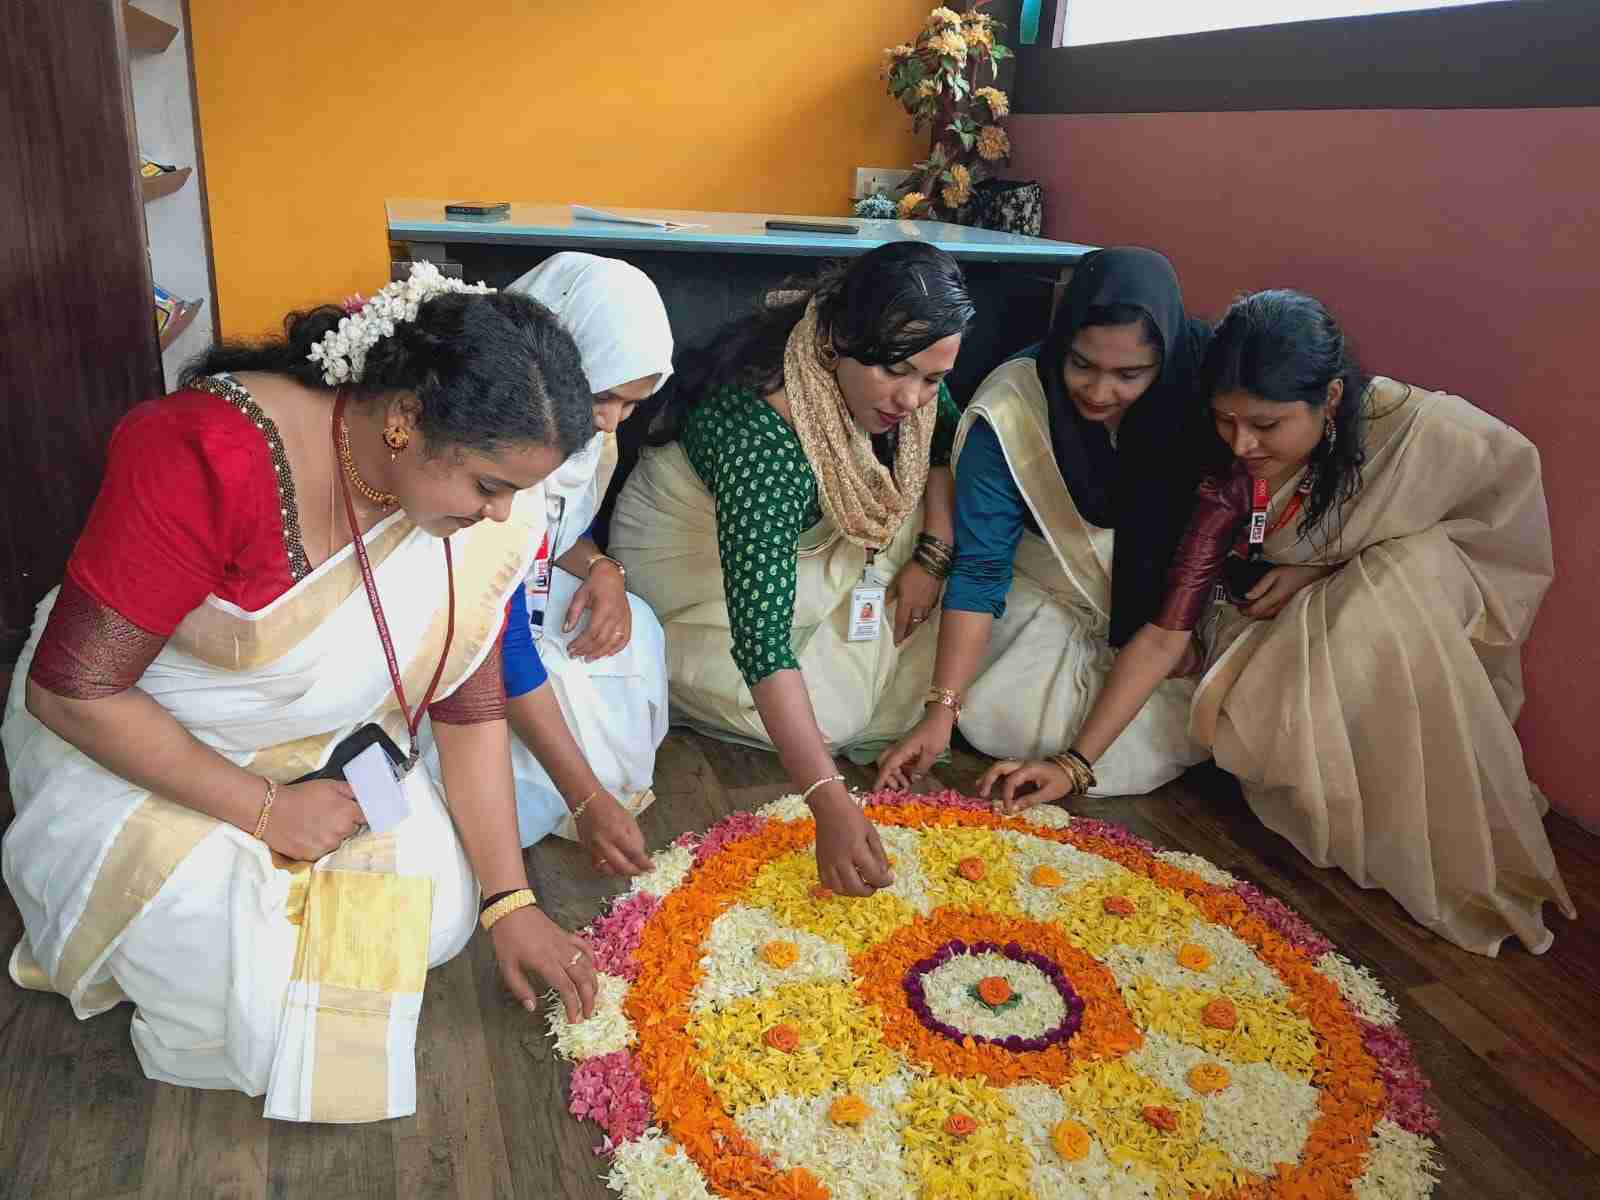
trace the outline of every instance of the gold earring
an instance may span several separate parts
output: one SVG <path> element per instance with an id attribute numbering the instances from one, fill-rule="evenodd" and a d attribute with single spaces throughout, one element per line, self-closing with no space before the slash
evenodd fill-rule
<path id="1" fill-rule="evenodd" d="M 409 445 L 411 437 L 409 430 L 397 425 L 386 426 L 381 437 L 390 450 L 391 462 L 395 461 L 399 452 L 405 450 Z"/>
<path id="2" fill-rule="evenodd" d="M 837 350 L 830 341 L 825 343 L 819 342 L 817 346 L 817 354 L 819 361 L 826 370 L 831 371 L 836 368 L 839 356 Z"/>

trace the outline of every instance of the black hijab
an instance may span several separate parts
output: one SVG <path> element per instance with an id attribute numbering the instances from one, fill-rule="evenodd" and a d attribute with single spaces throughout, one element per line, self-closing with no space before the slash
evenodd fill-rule
<path id="1" fill-rule="evenodd" d="M 1047 399 L 1052 450 L 1079 513 L 1094 525 L 1116 529 L 1112 585 L 1111 645 L 1120 647 L 1154 616 L 1164 591 L 1166 570 L 1193 508 L 1195 489 L 1216 438 L 1200 403 L 1198 377 L 1211 327 L 1186 314 L 1176 273 L 1167 258 L 1149 249 L 1125 247 L 1100 250 L 1080 260 L 1038 358 L 1037 371 Z M 1126 305 L 1146 313 L 1160 335 L 1162 363 L 1158 377 L 1122 417 L 1115 449 L 1104 426 L 1084 419 L 1066 393 L 1062 363 L 1091 309 Z"/>

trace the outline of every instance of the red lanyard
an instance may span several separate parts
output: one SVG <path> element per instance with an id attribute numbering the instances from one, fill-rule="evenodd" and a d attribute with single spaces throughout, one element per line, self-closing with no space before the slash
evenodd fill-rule
<path id="1" fill-rule="evenodd" d="M 1253 478 L 1251 514 L 1246 536 L 1235 548 L 1235 554 L 1255 560 L 1262 556 L 1264 541 L 1284 528 L 1293 520 L 1302 508 L 1307 488 L 1299 487 L 1284 509 L 1268 528 L 1267 511 L 1271 500 L 1266 479 Z"/>
<path id="2" fill-rule="evenodd" d="M 384 615 L 363 537 L 358 525 L 348 480 L 342 468 L 338 472 L 355 552 L 377 631 L 385 654 L 395 694 L 408 729 L 409 747 L 406 771 L 410 770 L 418 760 L 417 730 L 439 684 L 453 638 L 455 609 L 452 554 L 449 538 L 443 539 L 448 588 L 448 616 L 444 648 L 425 694 L 414 712 L 408 707 L 393 641 Z M 333 423 L 336 467 L 338 463 L 338 432 L 343 425 L 344 394 L 341 390 L 336 400 Z"/>

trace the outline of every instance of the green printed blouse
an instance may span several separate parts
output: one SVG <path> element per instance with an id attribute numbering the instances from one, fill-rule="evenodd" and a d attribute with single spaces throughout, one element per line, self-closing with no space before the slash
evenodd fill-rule
<path id="1" fill-rule="evenodd" d="M 754 391 L 725 388 L 703 399 L 689 413 L 680 439 L 688 459 L 714 499 L 720 559 L 731 626 L 733 659 L 750 687 L 779 670 L 799 668 L 792 645 L 798 547 L 802 533 L 822 519 L 816 481 L 794 429 Z M 941 383 L 930 465 L 948 467 L 959 414 L 947 388 Z"/>

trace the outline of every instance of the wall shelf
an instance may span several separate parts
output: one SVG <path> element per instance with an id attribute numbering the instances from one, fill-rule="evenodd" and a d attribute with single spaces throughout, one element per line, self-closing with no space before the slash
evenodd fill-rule
<path id="1" fill-rule="evenodd" d="M 192 173 L 192 168 L 184 167 L 175 171 L 162 173 L 154 176 L 140 176 L 140 188 L 146 203 L 175 193 L 182 188 Z"/>
<path id="2" fill-rule="evenodd" d="M 204 298 L 196 300 L 180 302 L 179 306 L 160 333 L 159 338 L 161 350 L 165 351 L 177 341 L 193 322 L 204 306 Z"/>
<path id="3" fill-rule="evenodd" d="M 180 31 L 178 27 L 151 15 L 143 10 L 124 0 L 123 9 L 127 41 L 131 50 L 149 53 L 160 53 L 168 47 Z"/>

